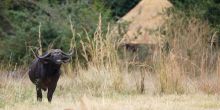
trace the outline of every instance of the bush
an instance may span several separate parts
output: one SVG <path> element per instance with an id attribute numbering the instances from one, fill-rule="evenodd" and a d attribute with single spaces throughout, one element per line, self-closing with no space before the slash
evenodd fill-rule
<path id="1" fill-rule="evenodd" d="M 90 4 L 83 2 L 77 1 L 73 1 L 67 4 L 62 5 L 58 4 L 51 4 L 46 2 L 42 2 L 20 1 L 13 1 L 9 8 L 5 8 L 3 17 L 8 20 L 13 27 L 14 31 L 14 35 L 5 34 L 0 42 L 3 45 L 0 45 L 1 50 L 0 53 L 0 58 L 2 62 L 7 61 L 7 62 L 23 64 L 29 62 L 32 54 L 30 50 L 30 46 L 39 47 L 38 42 L 38 31 L 39 23 L 41 23 L 41 31 L 43 51 L 47 51 L 48 47 L 55 48 L 60 48 L 66 51 L 70 48 L 70 42 L 73 36 L 70 26 L 70 20 L 71 20 L 77 35 L 75 45 L 76 43 L 76 50 L 80 49 L 80 40 L 85 40 L 86 32 L 92 38 L 99 20 L 99 16 L 101 13 L 102 19 L 103 31 L 107 26 L 107 21 L 110 21 L 110 10 L 106 9 L 100 4 Z M 6 28 L 1 26 L 2 29 Z"/>
<path id="2" fill-rule="evenodd" d="M 214 5 L 208 8 L 207 12 L 206 12 L 205 16 L 209 21 L 211 23 L 214 25 L 220 25 L 220 18 L 219 20 L 220 16 L 220 4 L 215 4 L 217 5 Z"/>
<path id="3" fill-rule="evenodd" d="M 106 7 L 109 7 L 112 11 L 112 16 L 116 19 L 117 19 L 123 16 L 135 6 L 137 6 L 135 5 L 141 1 L 139 0 L 101 0 L 105 3 Z"/>
<path id="4" fill-rule="evenodd" d="M 220 10 L 219 0 L 170 0 L 174 5 L 176 9 L 182 10 L 184 12 L 188 15 L 200 17 L 203 19 L 206 18 L 208 18 L 208 20 L 212 23 L 217 23 L 217 24 L 213 24 L 218 26 L 218 19 L 212 19 L 213 18 L 217 18 L 219 15 L 219 13 L 218 13 Z M 210 18 L 209 20 L 210 17 L 208 16 L 211 16 L 211 20 Z"/>
<path id="5" fill-rule="evenodd" d="M 39 47 L 38 41 L 39 25 L 41 22 L 41 31 L 43 51 L 45 51 L 49 48 L 60 48 L 67 52 L 70 47 L 70 43 L 73 36 L 75 40 L 74 44 L 77 52 L 81 53 L 82 47 L 80 41 L 86 42 L 87 38 L 93 39 L 99 20 L 100 14 L 101 16 L 102 26 L 101 26 L 103 34 L 107 32 L 107 25 L 115 20 L 115 18 L 123 16 L 125 14 L 139 2 L 140 0 L 131 1 L 127 0 L 119 0 L 121 1 L 111 0 L 73 0 L 69 1 L 65 0 L 39 0 L 35 1 L 19 0 L 20 1 L 12 0 L 7 0 L 3 1 L 0 1 L 0 16 L 3 20 L 0 21 L 0 39 L 1 37 L 0 46 L 0 62 L 6 62 L 24 64 L 30 62 L 32 58 L 32 53 L 30 50 L 30 46 Z M 70 27 L 70 19 L 72 22 L 73 28 L 75 32 L 73 34 Z"/>
<path id="6" fill-rule="evenodd" d="M 204 21 L 208 21 L 211 26 L 216 29 L 216 31 L 218 35 L 218 43 L 220 40 L 220 22 L 219 18 L 220 16 L 220 0 L 169 0 L 174 4 L 175 8 L 176 9 L 181 11 L 187 15 L 189 17 L 195 17 L 203 20 Z"/>

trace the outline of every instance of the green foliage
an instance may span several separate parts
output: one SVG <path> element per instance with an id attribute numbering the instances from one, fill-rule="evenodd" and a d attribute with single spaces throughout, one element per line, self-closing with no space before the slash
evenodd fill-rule
<path id="1" fill-rule="evenodd" d="M 220 16 L 220 3 L 214 5 L 210 7 L 209 7 L 205 15 L 205 16 L 210 22 L 211 23 L 214 25 L 215 25 L 219 26 L 220 24 L 220 18 L 219 20 Z"/>
<path id="2" fill-rule="evenodd" d="M 0 19 L 1 17 L 0 26 L 0 62 L 7 62 L 12 63 L 25 64 L 29 62 L 33 59 L 33 55 L 31 51 L 30 52 L 30 47 L 39 47 L 38 40 L 39 32 L 39 26 L 41 23 L 41 31 L 43 51 L 45 51 L 49 48 L 60 48 L 65 51 L 69 51 L 71 39 L 75 36 L 76 51 L 78 51 L 78 53 L 82 53 L 82 47 L 80 41 L 86 42 L 88 37 L 92 39 L 96 30 L 100 15 L 101 16 L 102 26 L 101 26 L 103 33 L 107 33 L 107 26 L 109 22 L 113 22 L 117 17 L 121 17 L 137 4 L 139 0 L 129 1 L 131 0 L 66 0 L 37 0 L 33 1 L 29 0 L 0 0 Z M 70 21 L 71 19 L 75 33 L 73 34 L 70 27 Z"/>
<path id="3" fill-rule="evenodd" d="M 112 10 L 112 14 L 115 19 L 117 19 L 123 16 L 131 9 L 135 6 L 136 6 L 137 3 L 141 1 L 139 0 L 101 0 L 105 3 L 106 7 L 108 7 Z"/>
<path id="4" fill-rule="evenodd" d="M 214 25 L 214 26 L 219 25 L 219 22 L 220 24 L 218 17 L 219 19 L 220 13 L 219 14 L 220 10 L 220 0 L 170 0 L 172 4 L 173 3 L 175 7 L 175 8 L 181 10 L 187 14 L 185 15 L 194 16 L 201 17 L 199 18 L 210 20 L 208 21 Z"/>
<path id="5" fill-rule="evenodd" d="M 206 8 L 211 2 L 212 4 L 213 0 L 170 0 L 172 4 L 173 4 L 178 8 L 184 9 L 185 7 L 185 10 L 189 10 L 193 8 L 201 8 L 199 9 Z"/>
<path id="6" fill-rule="evenodd" d="M 2 38 L 0 47 L 1 49 L 0 54 L 0 58 L 2 62 L 6 61 L 12 63 L 21 63 L 23 64 L 29 62 L 32 58 L 32 54 L 30 50 L 30 46 L 39 47 L 38 42 L 39 24 L 41 23 L 41 31 L 43 50 L 46 51 L 49 47 L 56 48 L 60 48 L 66 51 L 70 48 L 70 42 L 73 36 L 71 31 L 70 24 L 70 18 L 74 26 L 76 32 L 80 37 L 77 36 L 76 43 L 78 45 L 77 48 L 79 49 L 80 42 L 78 41 L 85 39 L 86 31 L 92 39 L 93 34 L 97 26 L 100 13 L 102 16 L 103 28 L 107 27 L 107 21 L 110 21 L 110 11 L 106 9 L 100 4 L 94 4 L 97 6 L 90 5 L 86 3 L 82 2 L 73 2 L 66 4 L 62 5 L 53 3 L 52 5 L 48 2 L 43 1 L 35 3 L 30 2 L 26 1 L 20 1 L 22 2 L 17 2 L 8 9 L 5 8 L 4 18 L 9 20 L 10 24 L 12 24 L 14 31 L 14 35 L 7 34 L 1 37 Z M 0 28 L 5 29 L 2 25 Z"/>
<path id="7" fill-rule="evenodd" d="M 7 9 L 11 6 L 12 2 L 12 0 L 3 0 L 1 1 L 0 2 L 0 9 Z"/>
<path id="8" fill-rule="evenodd" d="M 212 2 L 213 4 L 213 0 L 170 0 L 173 5 L 174 3 L 175 8 L 179 9 L 185 12 L 187 15 L 192 16 L 202 17 L 205 14 L 209 7 L 213 5 Z"/>
<path id="9" fill-rule="evenodd" d="M 176 7 L 174 8 L 183 12 L 188 16 L 191 16 L 199 18 L 203 20 L 205 20 L 209 21 L 210 25 L 215 28 L 218 33 L 218 39 L 220 39 L 220 18 L 220 0 L 170 0 L 174 5 Z"/>

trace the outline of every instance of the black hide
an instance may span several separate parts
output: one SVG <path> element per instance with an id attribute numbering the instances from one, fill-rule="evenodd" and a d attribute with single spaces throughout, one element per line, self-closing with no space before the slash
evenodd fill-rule
<path id="1" fill-rule="evenodd" d="M 39 57 L 34 60 L 30 67 L 29 73 L 29 77 L 32 82 L 36 85 L 37 99 L 38 101 L 42 101 L 42 90 L 46 91 L 47 90 L 48 90 L 47 97 L 48 101 L 51 102 L 53 94 L 56 88 L 57 84 L 58 81 L 61 73 L 60 72 L 60 68 L 62 63 L 60 63 L 61 61 L 64 62 L 70 58 L 66 55 L 61 54 L 61 52 L 59 53 L 60 50 L 53 53 L 53 52 L 44 58 L 41 58 Z M 58 63 L 56 62 L 59 61 Z"/>

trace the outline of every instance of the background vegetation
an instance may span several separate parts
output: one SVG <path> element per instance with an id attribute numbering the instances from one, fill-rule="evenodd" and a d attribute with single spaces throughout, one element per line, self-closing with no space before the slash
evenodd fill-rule
<path id="1" fill-rule="evenodd" d="M 75 32 L 73 36 L 77 36 L 74 43 L 75 48 L 80 54 L 82 49 L 80 41 L 86 41 L 85 35 L 88 34 L 89 38 L 93 38 L 96 29 L 100 14 L 101 14 L 102 24 L 102 30 L 105 34 L 107 32 L 107 28 L 109 23 L 114 23 L 118 19 L 124 15 L 137 4 L 141 0 L 134 0 L 132 1 L 126 0 L 75 0 L 71 1 L 67 0 L 57 0 L 53 1 L 49 0 L 44 0 L 28 1 L 22 0 L 18 1 L 14 0 L 4 0 L 0 2 L 0 18 L 2 19 L 0 22 L 0 48 L 2 48 L 0 51 L 0 58 L 2 63 L 10 63 L 17 64 L 28 64 L 33 57 L 29 47 L 39 47 L 38 43 L 39 27 L 41 23 L 41 31 L 43 50 L 45 51 L 49 48 L 60 48 L 66 51 L 70 48 L 69 46 L 70 42 L 73 37 L 70 26 L 72 24 Z M 220 4 L 219 0 L 170 0 L 173 5 L 175 6 L 172 10 L 176 13 L 183 12 L 185 17 L 195 17 L 204 21 L 208 21 L 211 26 L 217 30 L 218 37 L 216 37 L 215 42 L 220 41 L 219 34 L 220 26 L 220 19 L 219 21 L 220 13 Z M 82 56 L 79 55 L 80 59 L 83 60 Z"/>
<path id="2" fill-rule="evenodd" d="M 66 51 L 70 48 L 69 46 L 70 42 L 73 37 L 70 27 L 72 23 L 76 36 L 75 46 L 76 50 L 81 50 L 80 44 L 80 40 L 85 41 L 85 35 L 88 34 L 89 38 L 93 38 L 93 33 L 95 32 L 99 19 L 100 14 L 101 16 L 103 32 L 106 32 L 109 23 L 113 23 L 115 19 L 117 19 L 125 14 L 136 4 L 138 0 L 132 2 L 128 0 L 117 1 L 111 0 L 107 1 L 103 0 L 56 0 L 53 1 L 49 0 L 38 0 L 34 1 L 18 0 L 4 0 L 0 2 L 0 9 L 1 7 L 0 16 L 1 19 L 0 24 L 0 48 L 2 48 L 0 52 L 0 56 L 1 62 L 7 62 L 14 63 L 25 64 L 30 61 L 31 56 L 30 46 L 39 47 L 38 43 L 39 27 L 41 23 L 41 31 L 43 50 L 47 50 L 48 47 L 55 48 L 60 48 Z"/>
<path id="3" fill-rule="evenodd" d="M 181 11 L 185 13 L 185 15 L 190 16 L 196 17 L 205 21 L 208 21 L 211 26 L 217 29 L 218 33 L 220 30 L 220 26 L 219 28 L 220 23 L 220 19 L 219 21 L 220 15 L 220 0 L 169 0 L 174 4 L 175 8 L 174 9 Z M 218 35 L 219 36 L 219 32 Z M 218 38 L 219 41 L 219 37 Z"/>
<path id="4" fill-rule="evenodd" d="M 158 109 L 158 107 L 169 110 L 178 108 L 189 109 L 184 107 L 191 107 L 191 109 L 220 109 L 219 99 L 215 94 L 220 94 L 220 68 L 219 41 L 220 19 L 220 0 L 170 0 L 174 6 L 166 13 L 168 18 L 161 28 L 151 32 L 161 39 L 161 43 L 150 46 L 143 44 L 137 46 L 137 52 L 132 52 L 120 47 L 119 38 L 114 33 L 114 26 L 119 18 L 126 14 L 139 0 L 44 0 L 1 0 L 0 3 L 0 92 L 0 108 L 7 109 L 25 109 L 30 108 L 37 109 L 41 108 L 50 109 L 64 108 L 67 106 L 81 106 L 82 110 L 90 110 L 85 108 L 88 103 L 95 109 L 99 108 L 112 109 L 113 105 L 117 109 L 125 105 L 132 106 L 132 109 Z M 40 32 L 43 51 L 53 48 L 60 48 L 67 52 L 73 46 L 76 52 L 71 63 L 67 64 L 62 67 L 63 74 L 58 84 L 54 97 L 54 104 L 49 105 L 46 103 L 37 103 L 35 97 L 35 90 L 33 84 L 29 81 L 27 73 L 28 67 L 34 56 L 32 55 L 31 48 L 39 47 L 39 32 Z M 81 99 L 83 94 L 93 97 L 93 101 L 87 102 L 86 99 Z M 191 95 L 188 94 L 204 93 L 209 95 Z M 176 96 L 176 94 L 186 94 L 188 95 Z M 140 94 L 151 94 L 153 96 L 141 95 Z M 169 96 L 160 94 L 175 94 Z"/>
<path id="5" fill-rule="evenodd" d="M 162 42 L 151 51 L 151 47 L 140 45 L 137 47 L 140 51 L 133 53 L 120 48 L 119 40 L 116 36 L 112 34 L 113 26 L 118 18 L 124 15 L 139 2 L 135 0 L 132 2 L 128 0 L 113 1 L 95 0 L 82 1 L 80 0 L 67 1 L 35 0 L 31 1 L 21 0 L 5 0 L 0 2 L 1 13 L 0 14 L 1 21 L 0 22 L 0 60 L 2 70 L 9 65 L 10 71 L 15 70 L 19 68 L 26 68 L 33 58 L 31 50 L 39 47 L 39 35 L 41 35 L 41 40 L 44 51 L 53 48 L 60 48 L 67 52 L 72 46 L 75 50 L 74 60 L 70 65 L 64 66 L 63 72 L 70 75 L 74 72 L 80 79 L 78 83 L 89 88 L 95 89 L 96 93 L 101 93 L 106 89 L 113 88 L 117 91 L 122 92 L 127 89 L 130 92 L 134 91 L 143 93 L 145 88 L 154 93 L 179 93 L 192 92 L 187 83 L 188 77 L 191 81 L 194 77 L 197 81 L 206 80 L 200 85 L 195 83 L 194 88 L 209 93 L 218 93 L 220 89 L 213 81 L 219 82 L 217 79 L 211 79 L 218 77 L 220 69 L 219 52 L 219 0 L 205 0 L 201 1 L 189 0 L 170 0 L 175 6 L 167 12 L 168 18 L 160 30 L 153 33 L 162 38 Z M 152 75 L 157 80 L 153 83 L 152 88 L 146 88 L 146 75 Z M 94 72 L 93 68 L 95 68 L 95 78 L 93 75 L 88 78 L 90 71 Z M 102 84 L 102 78 L 109 78 L 105 85 Z M 138 78 L 133 82 L 129 79 L 126 83 L 127 78 L 133 79 L 132 77 Z M 126 86 L 128 82 L 134 85 L 130 88 Z M 89 72 L 84 72 L 85 66 Z M 99 76 L 100 80 L 95 79 Z M 83 83 L 90 85 L 89 87 Z M 25 72 L 20 72 L 24 74 Z"/>

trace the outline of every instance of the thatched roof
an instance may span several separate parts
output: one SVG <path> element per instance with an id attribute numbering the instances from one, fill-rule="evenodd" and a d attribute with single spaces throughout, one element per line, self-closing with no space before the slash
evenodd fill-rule
<path id="1" fill-rule="evenodd" d="M 126 21 L 130 22 L 129 27 L 128 25 L 128 30 L 124 36 L 126 42 L 135 43 L 142 43 L 153 44 L 157 42 L 157 39 L 155 35 L 151 35 L 149 32 L 149 30 L 153 30 L 159 28 L 164 22 L 166 18 L 166 15 L 162 13 L 166 10 L 164 9 L 166 9 L 172 6 L 172 4 L 167 0 L 142 0 L 142 1 L 121 19 L 120 22 L 122 21 Z"/>

